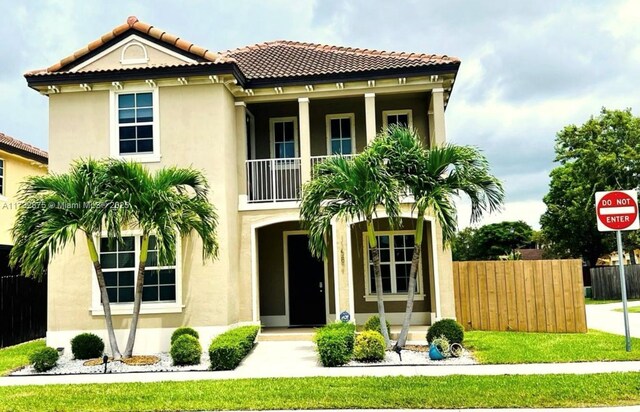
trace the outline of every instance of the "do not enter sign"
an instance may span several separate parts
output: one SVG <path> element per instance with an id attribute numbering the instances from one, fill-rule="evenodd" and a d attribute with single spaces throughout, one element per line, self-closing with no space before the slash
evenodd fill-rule
<path id="1" fill-rule="evenodd" d="M 607 231 L 636 230 L 640 228 L 640 223 L 638 217 L 638 212 L 637 195 L 635 190 L 621 191 L 599 192 L 595 193 L 596 207 L 596 211 L 599 231 Z"/>

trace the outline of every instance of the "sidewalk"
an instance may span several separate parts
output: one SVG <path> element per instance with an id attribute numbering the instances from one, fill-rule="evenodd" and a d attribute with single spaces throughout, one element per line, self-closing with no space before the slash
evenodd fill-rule
<path id="1" fill-rule="evenodd" d="M 144 382 L 203 380 L 256 378 L 305 377 L 323 376 L 327 377 L 382 376 L 436 376 L 459 375 L 520 375 L 543 374 L 584 374 L 618 372 L 640 372 L 640 361 L 616 362 L 595 362 L 551 364 L 481 365 L 406 366 L 380 366 L 324 368 L 318 365 L 312 342 L 260 342 L 240 367 L 233 371 L 169 372 L 114 374 L 59 375 L 55 376 L 14 376 L 0 378 L 0 386 L 100 383 Z"/>

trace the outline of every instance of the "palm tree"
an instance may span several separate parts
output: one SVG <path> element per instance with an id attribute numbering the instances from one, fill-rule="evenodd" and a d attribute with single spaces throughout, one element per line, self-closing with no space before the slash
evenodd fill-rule
<path id="1" fill-rule="evenodd" d="M 10 265 L 14 267 L 19 266 L 24 275 L 41 279 L 54 255 L 58 254 L 70 243 L 74 243 L 79 232 L 84 235 L 99 287 L 108 335 L 113 357 L 117 359 L 121 357 L 114 331 L 108 296 L 103 273 L 93 235 L 106 229 L 111 238 L 120 239 L 119 211 L 115 208 L 111 207 L 112 203 L 104 189 L 107 180 L 106 163 L 89 159 L 74 163 L 68 173 L 31 177 L 21 186 L 18 197 L 21 206 L 18 210 L 12 232 L 14 245 L 10 253 Z"/>
<path id="2" fill-rule="evenodd" d="M 400 336 L 393 349 L 402 349 L 406 342 L 413 308 L 416 285 L 416 278 L 422 247 L 425 216 L 428 210 L 435 216 L 442 230 L 443 247 L 449 244 L 457 230 L 457 213 L 453 198 L 464 194 L 471 200 L 471 222 L 477 222 L 485 212 L 491 213 L 499 209 L 504 199 L 504 192 L 500 181 L 490 173 L 488 161 L 476 147 L 448 144 L 427 149 L 416 131 L 400 127 L 390 127 L 387 131 L 377 138 L 372 145 L 371 150 L 377 156 L 386 160 L 389 171 L 413 196 L 414 203 L 413 208 L 417 216 L 414 247 L 411 266 L 405 315 Z"/>
<path id="3" fill-rule="evenodd" d="M 325 258 L 327 246 L 326 244 L 333 217 L 355 219 L 366 222 L 368 240 L 373 262 L 376 294 L 382 334 L 388 347 L 390 346 L 389 333 L 386 326 L 379 252 L 377 238 L 374 231 L 373 221 L 379 206 L 383 208 L 392 223 L 396 220 L 399 213 L 398 188 L 397 182 L 388 173 L 381 160 L 371 156 L 366 151 L 350 159 L 340 156 L 331 157 L 315 167 L 313 179 L 304 185 L 300 214 L 304 227 L 309 230 L 309 248 L 312 254 L 319 258 Z"/>
<path id="4" fill-rule="evenodd" d="M 176 242 L 195 231 L 201 239 L 203 247 L 203 259 L 216 259 L 218 252 L 217 229 L 217 215 L 213 206 L 208 199 L 209 187 L 202 173 L 193 169 L 172 167 L 161 169 L 152 174 L 149 170 L 134 161 L 113 160 L 107 164 L 107 174 L 111 177 L 107 189 L 109 196 L 127 205 L 120 217 L 120 223 L 126 227 L 139 228 L 142 232 L 134 299 L 133 312 L 128 339 L 124 353 L 125 358 L 132 357 L 142 301 L 145 269 L 148 262 L 149 241 L 151 236 L 155 236 L 158 254 L 158 266 L 174 265 L 176 257 Z"/>

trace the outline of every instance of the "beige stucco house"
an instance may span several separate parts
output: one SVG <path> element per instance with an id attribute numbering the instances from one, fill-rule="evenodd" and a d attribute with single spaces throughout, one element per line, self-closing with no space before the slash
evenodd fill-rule
<path id="1" fill-rule="evenodd" d="M 13 225 L 18 205 L 17 195 L 21 184 L 30 176 L 43 175 L 47 173 L 48 153 L 42 150 L 3 133 L 0 133 L 0 260 L 1 262 L 13 243 L 10 231 Z"/>
<path id="2" fill-rule="evenodd" d="M 310 326 L 335 320 L 345 310 L 358 322 L 377 312 L 361 222 L 334 221 L 330 238 L 330 254 L 324 262 L 310 258 L 305 233 L 299 222 L 300 187 L 312 174 L 312 165 L 333 154 L 359 153 L 383 126 L 398 122 L 416 128 L 429 144 L 445 142 L 445 110 L 460 62 L 454 57 L 426 54 L 386 52 L 285 41 L 264 43 L 216 53 L 130 17 L 127 22 L 47 69 L 25 74 L 30 87 L 48 96 L 50 109 L 50 171 L 63 173 L 74 159 L 85 157 L 121 157 L 135 159 L 154 169 L 171 165 L 192 166 L 205 172 L 213 188 L 211 199 L 219 211 L 220 258 L 215 262 L 202 262 L 200 245 L 196 237 L 181 240 L 175 266 L 153 271 L 145 281 L 143 306 L 136 351 L 166 349 L 172 329 L 187 324 L 199 330 L 203 344 L 231 325 L 256 321 L 267 327 Z M 69 248 L 50 265 L 48 344 L 65 347 L 76 333 L 89 330 L 103 335 L 104 321 L 91 265 L 84 247 Z M 442 247 L 440 227 L 432 219 L 428 222 L 413 323 L 427 325 L 438 317 L 454 317 L 451 253 Z M 382 217 L 377 223 L 382 251 L 386 305 L 391 323 L 399 323 L 403 312 L 414 223 L 406 206 L 404 231 L 391 232 Z M 115 314 L 115 325 L 122 340 L 128 326 L 132 299 L 138 243 L 133 231 L 125 245 L 101 251 Z"/>

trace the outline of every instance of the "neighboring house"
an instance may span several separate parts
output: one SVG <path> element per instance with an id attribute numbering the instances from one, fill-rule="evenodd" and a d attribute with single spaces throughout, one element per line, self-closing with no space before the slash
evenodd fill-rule
<path id="1" fill-rule="evenodd" d="M 601 256 L 597 261 L 596 266 L 618 265 L 619 263 L 618 252 L 610 252 L 612 253 Z M 624 258 L 624 265 L 631 265 L 631 257 L 629 251 L 625 251 L 623 254 Z M 636 249 L 633 251 L 636 264 L 637 263 L 640 262 L 640 249 Z"/>
<path id="2" fill-rule="evenodd" d="M 50 167 L 53 172 L 65 172 L 74 159 L 108 157 L 135 159 L 153 169 L 170 165 L 191 166 L 203 170 L 212 186 L 211 200 L 219 211 L 220 258 L 215 262 L 202 262 L 199 241 L 194 237 L 180 241 L 176 263 L 146 280 L 137 351 L 167 349 L 170 332 L 185 324 L 199 329 L 203 342 L 231 325 L 248 322 L 281 327 L 318 325 L 335 320 L 345 310 L 360 323 L 377 312 L 363 223 L 336 221 L 332 228 L 328 258 L 323 262 L 313 259 L 307 249 L 307 238 L 299 220 L 300 187 L 311 177 L 313 165 L 331 154 L 358 154 L 381 128 L 397 122 L 415 128 L 430 145 L 445 142 L 445 109 L 461 61 L 453 57 L 428 54 L 386 52 L 285 41 L 264 43 L 216 53 L 130 17 L 127 22 L 52 66 L 25 75 L 30 87 L 48 96 L 50 111 Z M 94 274 L 84 247 L 70 247 L 50 265 L 48 345 L 65 347 L 77 332 L 89 330 L 103 334 L 104 321 Z M 428 222 L 413 319 L 415 324 L 429 324 L 438 317 L 455 317 L 451 253 L 443 248 L 440 229 L 431 217 Z M 383 216 L 376 222 L 382 248 L 383 280 L 387 313 L 392 324 L 402 323 L 413 240 L 409 205 L 405 205 L 403 229 L 391 233 Z M 138 254 L 138 234 L 134 231 L 117 250 L 101 250 L 119 336 L 123 337 L 129 320 L 118 315 L 131 313 L 136 261 Z"/>
<path id="3" fill-rule="evenodd" d="M 0 253 L 5 254 L 10 248 L 13 243 L 10 230 L 13 225 L 18 203 L 16 196 L 20 185 L 28 176 L 43 175 L 47 173 L 48 156 L 46 152 L 0 132 Z"/>

